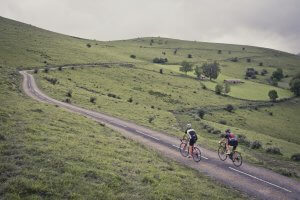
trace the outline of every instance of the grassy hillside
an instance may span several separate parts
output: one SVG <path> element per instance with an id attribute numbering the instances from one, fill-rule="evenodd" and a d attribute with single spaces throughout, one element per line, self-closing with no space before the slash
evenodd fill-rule
<path id="1" fill-rule="evenodd" d="M 40 87 L 48 94 L 60 100 L 70 98 L 71 103 L 129 120 L 175 136 L 181 136 L 183 125 L 191 121 L 200 135 L 199 144 L 215 150 L 219 138 L 217 134 L 208 133 L 207 128 L 203 128 L 203 123 L 222 131 L 228 127 L 239 133 L 245 134 L 249 140 L 261 140 L 264 149 L 254 150 L 242 145 L 240 149 L 247 161 L 259 164 L 279 172 L 292 172 L 292 176 L 299 174 L 299 164 L 290 160 L 291 154 L 299 153 L 299 121 L 298 116 L 300 105 L 299 100 L 279 104 L 258 110 L 252 109 L 239 109 L 232 113 L 208 108 L 222 108 L 231 103 L 234 107 L 255 105 L 260 103 L 246 100 L 267 100 L 263 93 L 273 88 L 265 79 L 277 68 L 282 68 L 285 74 L 292 75 L 300 70 L 300 58 L 280 51 L 247 46 L 220 44 L 176 40 L 165 38 L 141 38 L 123 41 L 104 42 L 73 37 L 55 33 L 0 17 L 0 131 L 0 178 L 1 182 L 0 197 L 20 199 L 45 198 L 74 198 L 137 199 L 197 199 L 201 196 L 207 199 L 230 198 L 238 199 L 244 197 L 198 173 L 161 157 L 157 153 L 123 137 L 119 134 L 87 119 L 52 106 L 38 103 L 23 94 L 20 87 L 20 76 L 17 71 L 21 69 L 43 68 L 55 65 L 108 62 L 133 63 L 129 65 L 121 64 L 58 70 L 45 73 L 40 70 L 35 76 Z M 218 95 L 207 89 L 203 89 L 203 83 L 209 88 L 210 82 L 200 82 L 190 73 L 188 77 L 178 71 L 178 66 L 184 59 L 198 66 L 205 62 L 217 60 L 221 65 L 221 77 L 243 78 L 246 67 L 254 67 L 260 70 L 266 68 L 270 72 L 267 76 L 248 81 L 244 87 L 251 92 L 245 92 L 243 87 L 236 86 L 229 97 Z M 264 153 L 267 146 L 279 146 L 283 155 L 271 155 Z M 152 60 L 156 57 L 167 58 L 170 65 L 153 64 Z M 281 99 L 292 95 L 287 89 L 277 88 Z M 194 114 L 201 108 L 209 109 L 202 120 Z M 50 83 L 48 78 L 57 78 L 57 84 Z M 239 61 L 234 63 L 229 60 L 234 57 L 238 57 Z M 260 88 L 261 93 L 253 93 L 253 88 Z M 96 97 L 96 103 L 90 103 L 90 97 Z M 72 90 L 72 97 L 67 97 L 68 90 Z M 221 119 L 226 119 L 226 125 L 220 123 Z M 266 119 L 267 114 L 268 123 L 263 123 L 262 119 Z M 246 58 L 251 58 L 251 63 L 246 62 Z M 192 58 L 188 58 L 188 54 L 192 54 Z M 129 57 L 135 55 L 135 60 Z M 163 68 L 163 74 L 158 73 Z M 263 61 L 263 66 L 258 65 Z"/>

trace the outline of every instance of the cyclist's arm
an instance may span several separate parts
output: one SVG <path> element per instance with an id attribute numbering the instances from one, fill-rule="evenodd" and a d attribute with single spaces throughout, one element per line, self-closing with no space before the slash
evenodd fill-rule
<path id="1" fill-rule="evenodd" d="M 219 142 L 220 143 L 227 141 L 226 140 L 226 138 L 222 138 Z"/>

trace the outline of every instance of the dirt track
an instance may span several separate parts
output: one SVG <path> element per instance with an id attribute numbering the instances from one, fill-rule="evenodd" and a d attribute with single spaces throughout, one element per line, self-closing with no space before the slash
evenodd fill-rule
<path id="1" fill-rule="evenodd" d="M 58 101 L 46 95 L 39 90 L 32 75 L 25 71 L 19 71 L 23 76 L 23 89 L 26 94 L 36 100 L 42 102 L 56 105 L 66 109 L 66 110 L 86 116 L 98 122 L 104 123 L 107 126 L 121 133 L 125 136 L 152 148 L 163 155 L 198 171 L 206 174 L 218 181 L 234 188 L 255 198 L 262 199 L 300 199 L 300 183 L 296 181 L 278 174 L 266 169 L 252 166 L 244 163 L 240 168 L 235 167 L 229 159 L 224 162 L 220 161 L 216 152 L 214 152 L 201 148 L 203 158 L 199 163 L 195 163 L 192 159 L 188 159 L 181 156 L 178 150 L 178 146 L 180 142 L 178 138 L 168 136 L 164 134 L 135 124 L 131 122 L 125 121 L 117 118 L 93 111 L 81 108 L 73 105 Z"/>

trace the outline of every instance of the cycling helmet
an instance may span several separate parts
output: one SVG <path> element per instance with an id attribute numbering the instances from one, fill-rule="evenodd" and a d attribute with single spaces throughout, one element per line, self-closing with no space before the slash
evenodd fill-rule
<path id="1" fill-rule="evenodd" d="M 230 129 L 226 129 L 225 132 L 226 133 L 230 133 L 231 132 Z"/>
<path id="2" fill-rule="evenodd" d="M 192 126 L 191 124 L 187 124 L 186 126 L 189 130 Z"/>

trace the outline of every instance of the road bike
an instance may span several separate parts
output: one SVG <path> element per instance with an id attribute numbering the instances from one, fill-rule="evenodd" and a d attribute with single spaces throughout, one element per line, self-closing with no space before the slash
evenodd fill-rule
<path id="1" fill-rule="evenodd" d="M 181 140 L 180 148 L 180 152 L 183 157 L 187 157 L 189 154 L 189 148 L 190 146 L 187 140 L 181 139 L 180 142 Z M 200 162 L 201 158 L 201 152 L 199 148 L 194 146 L 193 149 L 193 151 L 192 156 L 194 161 L 196 162 Z"/>
<path id="2" fill-rule="evenodd" d="M 219 147 L 218 150 L 218 155 L 220 159 L 220 160 L 225 161 L 227 158 L 228 157 L 230 158 L 235 166 L 238 167 L 242 165 L 242 156 L 240 152 L 236 151 L 235 150 L 230 153 L 231 154 L 226 154 L 226 144 L 225 142 L 221 142 Z"/>

